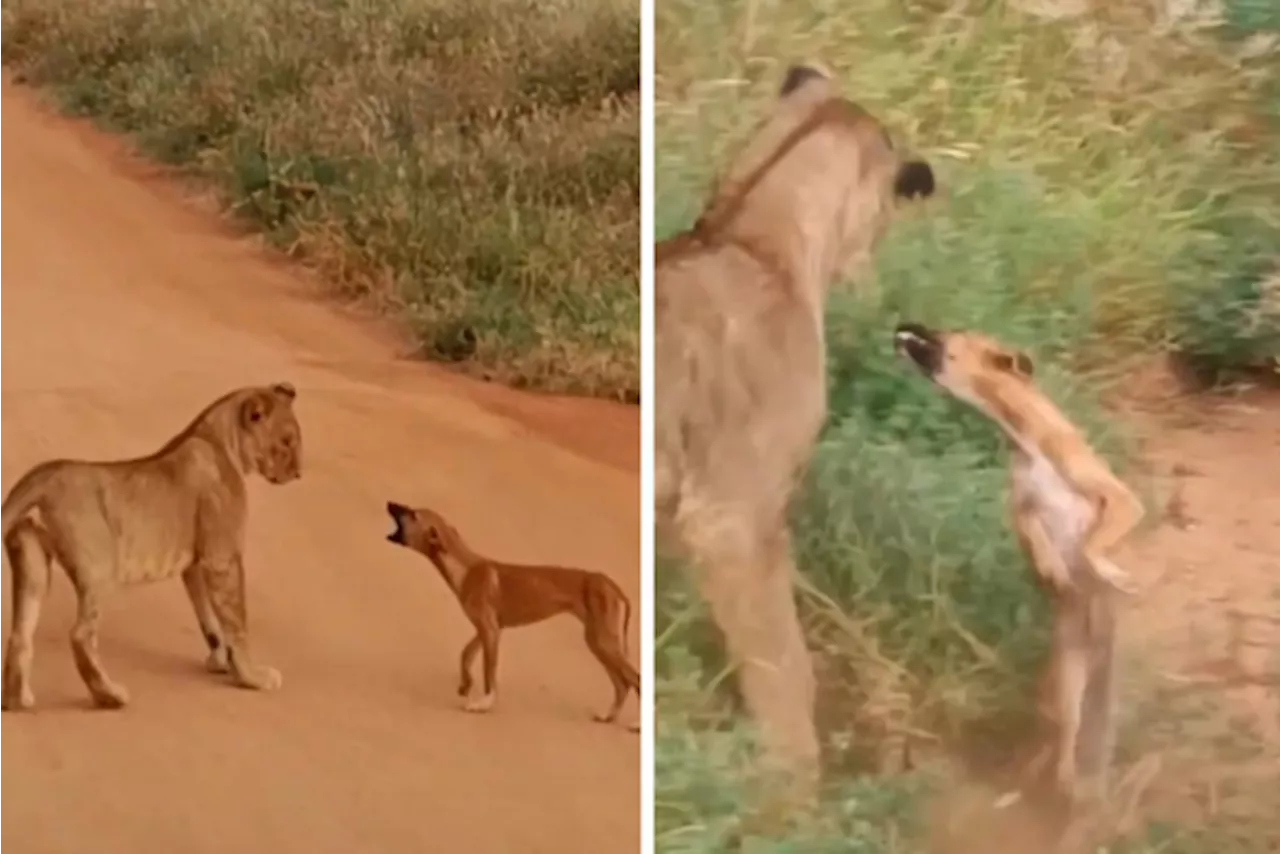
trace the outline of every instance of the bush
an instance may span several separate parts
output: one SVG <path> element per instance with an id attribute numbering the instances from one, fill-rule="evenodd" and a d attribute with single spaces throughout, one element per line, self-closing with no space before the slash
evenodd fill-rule
<path id="1" fill-rule="evenodd" d="M 1044 385 L 1119 466 L 1130 457 L 1125 431 L 1105 417 L 1099 401 L 1115 382 L 1156 353 L 1178 350 L 1234 366 L 1275 348 L 1275 319 L 1258 318 L 1264 258 L 1280 221 L 1280 148 L 1270 140 L 1280 55 L 1266 41 L 1223 41 L 1209 25 L 1156 26 L 1141 4 L 1099 4 L 1091 20 L 1042 21 L 1004 4 L 867 1 L 853 14 L 816 0 L 772 5 L 665 0 L 657 5 L 657 224 L 660 237 L 688 225 L 723 154 L 755 122 L 789 61 L 814 57 L 833 69 L 851 95 L 885 120 L 900 140 L 931 158 L 943 194 L 896 225 L 880 252 L 867 296 L 833 293 L 827 311 L 831 415 L 795 509 L 798 559 L 807 584 L 805 614 L 824 678 L 820 713 L 826 739 L 841 768 L 866 770 L 869 754 L 906 729 L 934 735 L 917 740 L 930 753 L 966 747 L 981 724 L 1026 720 L 1026 684 L 1044 648 L 1043 607 L 1005 522 L 1003 441 L 982 417 L 942 397 L 899 364 L 891 351 L 891 331 L 900 318 L 979 328 L 1031 351 Z M 746 732 L 725 710 L 713 631 L 678 572 L 660 573 L 657 781 L 659 851 L 724 851 L 740 816 Z M 811 841 L 744 844 L 743 851 L 896 850 L 924 804 L 913 776 L 864 779 L 851 787 L 837 781 Z M 1197 850 L 1182 831 L 1152 828 L 1158 836 L 1125 850 Z"/>
<path id="2" fill-rule="evenodd" d="M 231 210 L 259 226 L 279 246 L 319 267 L 346 294 L 365 297 L 399 313 L 419 334 L 423 353 L 514 384 L 633 400 L 639 390 L 639 17 L 633 2 L 493 0 L 451 5 L 440 0 L 163 0 L 4 0 L 3 61 L 31 83 L 51 87 L 67 108 L 134 136 L 146 153 L 215 181 Z"/>

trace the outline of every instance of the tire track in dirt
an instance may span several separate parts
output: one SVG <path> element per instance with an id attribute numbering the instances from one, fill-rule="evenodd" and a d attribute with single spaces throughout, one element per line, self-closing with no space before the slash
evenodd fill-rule
<path id="1" fill-rule="evenodd" d="M 6 489 L 30 465 L 49 456 L 119 457 L 153 450 L 213 397 L 236 385 L 287 379 L 297 384 L 307 452 L 303 480 L 282 489 L 253 481 L 248 542 L 251 629 L 258 656 L 284 671 L 284 689 L 271 696 L 238 691 L 203 672 L 201 640 L 178 582 L 118 595 L 106 607 L 102 643 L 103 660 L 134 697 L 132 707 L 118 714 L 91 712 L 67 648 L 74 603 L 64 576 L 56 580 L 37 635 L 34 714 L 3 716 L 3 843 L 24 854 L 265 851 L 625 852 L 638 850 L 640 745 L 635 735 L 590 721 L 609 701 L 609 683 L 582 645 L 580 629 L 568 618 L 508 634 L 503 647 L 501 703 L 491 716 L 470 716 L 456 708 L 457 654 L 470 632 L 433 568 L 385 542 L 387 498 L 440 506 L 483 551 L 517 560 L 563 562 L 610 572 L 634 599 L 639 593 L 638 419 L 636 409 L 532 397 L 474 385 L 429 366 L 397 364 L 386 332 L 320 303 L 307 283 L 152 179 L 111 140 L 49 113 L 27 92 L 5 85 L 3 95 L 3 476 Z"/>

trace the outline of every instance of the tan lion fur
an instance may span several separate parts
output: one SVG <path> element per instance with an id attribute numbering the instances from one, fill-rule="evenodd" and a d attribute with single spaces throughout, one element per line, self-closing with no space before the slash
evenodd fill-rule
<path id="1" fill-rule="evenodd" d="M 477 633 L 461 650 L 459 693 L 468 712 L 489 712 L 496 702 L 499 641 L 503 630 L 537 623 L 567 612 L 583 623 L 585 644 L 603 668 L 614 689 L 614 700 L 608 712 L 594 717 L 600 723 L 614 723 L 631 691 L 640 696 L 640 676 L 627 659 L 627 640 L 633 606 L 617 583 L 603 573 L 562 566 L 514 564 L 489 559 L 473 550 L 454 527 L 441 514 L 428 508 L 412 508 L 390 501 L 386 508 L 396 527 L 387 540 L 426 556 L 440 573 Z M 472 663 L 483 651 L 484 694 L 472 698 Z"/>
<path id="2" fill-rule="evenodd" d="M 809 458 L 827 408 L 823 319 L 826 293 L 842 275 L 862 271 L 891 220 L 897 199 L 933 193 L 932 169 L 923 161 L 903 162 L 878 120 L 840 94 L 835 83 L 813 67 L 795 66 L 788 71 L 772 110 L 722 178 L 693 228 L 656 246 L 656 506 L 662 539 L 693 564 L 699 586 L 725 639 L 745 705 L 759 726 L 765 765 L 790 774 L 805 799 L 817 783 L 819 748 L 814 721 L 814 675 L 793 599 L 793 562 L 786 512 L 798 476 Z"/>
<path id="3" fill-rule="evenodd" d="M 903 323 L 895 333 L 896 347 L 942 390 L 978 409 L 999 426 L 1009 439 L 1012 459 L 1009 505 L 1011 524 L 1042 589 L 1051 597 L 1054 610 L 1051 655 L 1041 683 L 1041 709 L 1056 734 L 1048 754 L 1054 758 L 1054 780 L 1058 792 L 1074 802 L 1084 781 L 1095 796 L 1103 796 L 1113 745 L 1116 622 L 1116 595 L 1134 591 L 1127 574 L 1110 561 L 1114 548 L 1138 526 L 1145 513 L 1140 499 L 1090 446 L 1083 434 L 1035 384 L 1033 361 L 1025 354 L 976 331 L 934 331 L 918 323 Z"/>
<path id="4" fill-rule="evenodd" d="M 108 676 L 96 651 L 102 600 L 115 589 L 181 575 L 209 650 L 208 667 L 215 672 L 229 671 L 240 686 L 272 690 L 282 683 L 277 670 L 253 663 L 249 650 L 242 554 L 247 507 L 245 477 L 257 473 L 273 484 L 287 483 L 301 476 L 301 431 L 292 406 L 297 391 L 288 383 L 238 389 L 209 404 L 185 429 L 150 456 L 122 461 L 54 460 L 37 465 L 19 479 L 3 502 L 3 537 L 13 576 L 14 612 L 3 671 L 3 709 L 29 709 L 36 703 L 31 684 L 34 634 L 50 579 L 50 563 L 61 563 L 76 590 L 79 611 L 70 639 L 77 668 L 98 707 L 120 708 L 128 702 L 127 690 Z"/>

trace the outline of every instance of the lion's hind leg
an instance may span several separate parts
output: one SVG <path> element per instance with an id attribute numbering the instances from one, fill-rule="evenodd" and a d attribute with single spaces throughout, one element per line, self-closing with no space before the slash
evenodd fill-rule
<path id="1" fill-rule="evenodd" d="M 78 613 L 71 635 L 72 652 L 77 669 L 97 706 L 106 709 L 118 709 L 127 705 L 129 698 L 127 690 L 107 674 L 98 655 L 98 636 L 101 617 L 101 600 L 103 591 L 84 573 L 79 565 L 68 563 L 63 560 L 75 586 L 78 598 Z"/>
<path id="2" fill-rule="evenodd" d="M 49 588 L 51 556 L 45 545 L 41 531 L 33 521 L 26 519 L 17 524 L 4 543 L 10 563 L 13 579 L 13 622 L 7 644 L 3 674 L 3 697 L 0 705 L 5 711 L 31 709 L 36 702 L 31 683 L 34 649 L 34 634 L 38 623 L 43 602 Z"/>

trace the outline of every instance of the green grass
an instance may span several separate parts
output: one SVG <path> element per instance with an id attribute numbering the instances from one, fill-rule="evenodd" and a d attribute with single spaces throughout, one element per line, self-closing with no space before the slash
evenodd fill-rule
<path id="1" fill-rule="evenodd" d="M 789 61 L 815 58 L 833 69 L 850 93 L 935 164 L 943 194 L 896 225 L 878 257 L 871 295 L 833 294 L 827 314 L 832 412 L 795 511 L 798 557 L 809 589 L 802 599 L 823 678 L 821 718 L 835 769 L 826 807 L 808 836 L 783 842 L 737 839 L 750 775 L 748 737 L 723 691 L 723 662 L 701 605 L 676 571 L 658 574 L 658 850 L 682 854 L 722 851 L 733 844 L 754 851 L 912 851 L 930 789 L 919 776 L 865 777 L 888 734 L 913 729 L 931 763 L 997 720 L 1001 735 L 1027 719 L 1026 684 L 1044 649 L 1043 608 L 1004 522 L 1002 445 L 989 424 L 904 371 L 890 352 L 890 330 L 903 317 L 949 326 L 974 325 L 1031 351 L 1047 388 L 1120 466 L 1132 458 L 1125 426 L 1109 418 L 1100 401 L 1157 354 L 1175 354 L 1218 381 L 1268 365 L 1280 351 L 1280 299 L 1264 277 L 1275 271 L 1280 240 L 1280 56 L 1274 45 L 1206 29 L 1160 32 L 1126 1 L 1096 20 L 1094 50 L 1081 23 L 1038 21 L 999 3 L 867 1 L 855 13 L 823 0 L 777 3 L 662 0 L 657 7 L 657 229 L 659 238 L 689 225 L 716 166 L 762 112 Z M 1129 852 L 1254 851 L 1211 828 L 1152 826 L 1146 838 L 1129 841 Z M 1154 742 L 1148 719 L 1130 712 L 1122 765 Z M 1206 832 L 1220 847 L 1195 847 Z M 1122 73 L 1105 59 L 1123 53 Z"/>
<path id="2" fill-rule="evenodd" d="M 68 110 L 134 136 L 144 153 L 197 174 L 219 189 L 228 208 L 257 226 L 279 247 L 319 268 L 342 294 L 366 298 L 403 319 L 417 334 L 423 354 L 511 384 L 635 401 L 639 390 L 639 9 L 634 0 L 478 0 L 468 3 L 410 0 L 3 0 L 3 59 L 28 82 L 50 89 Z"/>

